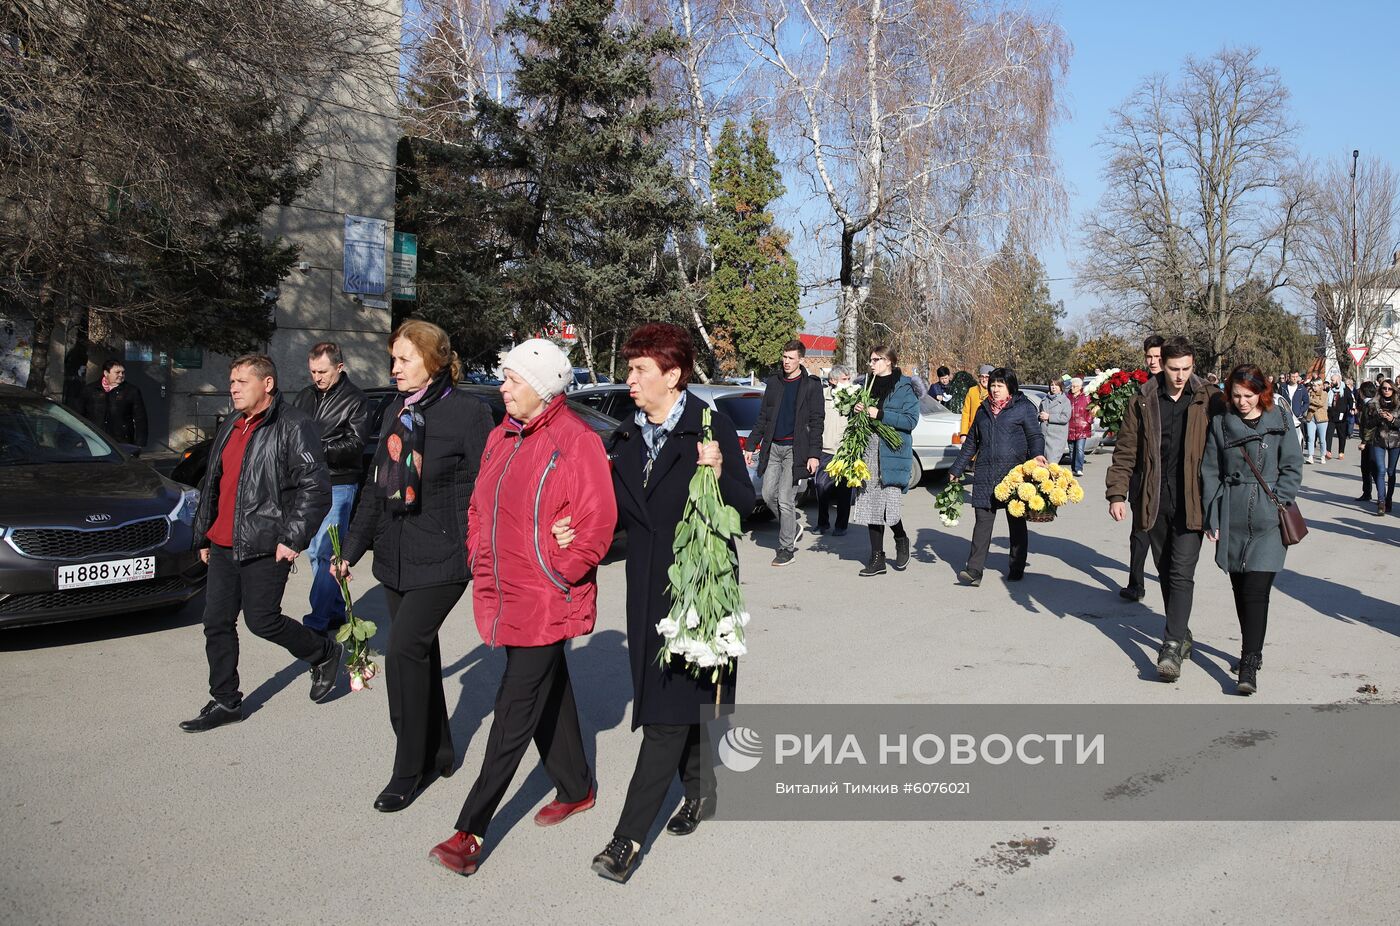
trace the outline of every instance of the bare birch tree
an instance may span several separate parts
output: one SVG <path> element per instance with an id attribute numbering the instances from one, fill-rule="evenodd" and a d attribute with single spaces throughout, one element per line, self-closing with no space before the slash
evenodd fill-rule
<path id="1" fill-rule="evenodd" d="M 1327 333 L 1337 365 L 1345 377 L 1351 377 L 1354 365 L 1347 349 L 1352 344 L 1365 345 L 1377 353 L 1396 347 L 1397 330 L 1386 327 L 1386 311 L 1400 305 L 1400 269 L 1395 262 L 1400 242 L 1400 175 L 1385 161 L 1369 160 L 1359 162 L 1355 183 L 1355 261 L 1352 244 L 1353 224 L 1350 158 L 1339 158 L 1311 171 L 1308 180 L 1309 218 L 1299 231 L 1294 288 L 1315 310 L 1318 324 Z"/>
<path id="2" fill-rule="evenodd" d="M 930 289 L 960 285 L 967 258 L 984 254 L 992 240 L 1012 226 L 1033 233 L 1062 203 L 1062 192 L 1050 148 L 1050 131 L 1061 111 L 1058 96 L 1070 49 L 1062 31 L 1052 20 L 995 4 L 951 0 L 773 0 L 737 0 L 732 17 L 743 41 L 774 76 L 779 113 L 774 125 L 786 127 L 818 199 L 825 204 L 837 244 L 838 323 L 846 362 L 855 363 L 858 318 L 869 296 L 878 258 L 908 256 L 931 266 Z"/>

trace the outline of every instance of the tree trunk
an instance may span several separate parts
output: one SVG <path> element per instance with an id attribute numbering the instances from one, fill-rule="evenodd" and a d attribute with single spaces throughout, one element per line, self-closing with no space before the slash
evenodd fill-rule
<path id="1" fill-rule="evenodd" d="M 30 368 L 26 386 L 30 390 L 43 395 L 47 395 L 47 376 L 50 358 L 50 350 L 52 335 L 56 320 L 57 309 L 52 293 L 46 286 L 40 297 L 34 316 Z"/>

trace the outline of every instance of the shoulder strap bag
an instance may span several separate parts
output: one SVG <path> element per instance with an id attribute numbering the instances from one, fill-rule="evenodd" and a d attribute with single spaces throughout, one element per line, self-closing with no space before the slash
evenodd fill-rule
<path id="1" fill-rule="evenodd" d="M 1281 540 L 1285 547 L 1296 545 L 1308 534 L 1308 528 L 1295 500 L 1287 505 L 1283 505 L 1263 477 L 1248 451 L 1247 445 L 1240 448 L 1246 462 L 1263 489 L 1277 509 L 1278 514 Z"/>

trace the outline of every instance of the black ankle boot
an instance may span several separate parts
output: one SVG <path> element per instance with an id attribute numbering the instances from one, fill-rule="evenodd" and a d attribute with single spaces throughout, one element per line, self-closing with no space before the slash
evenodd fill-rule
<path id="1" fill-rule="evenodd" d="M 867 566 L 860 571 L 859 576 L 866 577 L 880 575 L 886 573 L 886 558 L 883 550 L 873 552 L 870 561 Z"/>
<path id="2" fill-rule="evenodd" d="M 910 540 L 907 535 L 902 537 L 895 537 L 895 544 L 896 547 L 895 558 L 893 562 L 894 569 L 902 570 L 907 567 L 910 557 Z"/>
<path id="3" fill-rule="evenodd" d="M 1258 691 L 1257 673 L 1262 666 L 1262 652 L 1257 652 L 1243 653 L 1240 663 L 1237 686 L 1237 693 L 1248 696 Z"/>

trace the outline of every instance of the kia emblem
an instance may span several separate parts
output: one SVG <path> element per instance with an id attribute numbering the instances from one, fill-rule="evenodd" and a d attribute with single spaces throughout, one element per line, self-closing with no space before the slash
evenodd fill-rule
<path id="1" fill-rule="evenodd" d="M 89 523 L 101 523 L 111 521 L 111 514 L 100 513 L 98 514 L 91 514 L 87 516 L 85 520 Z"/>

